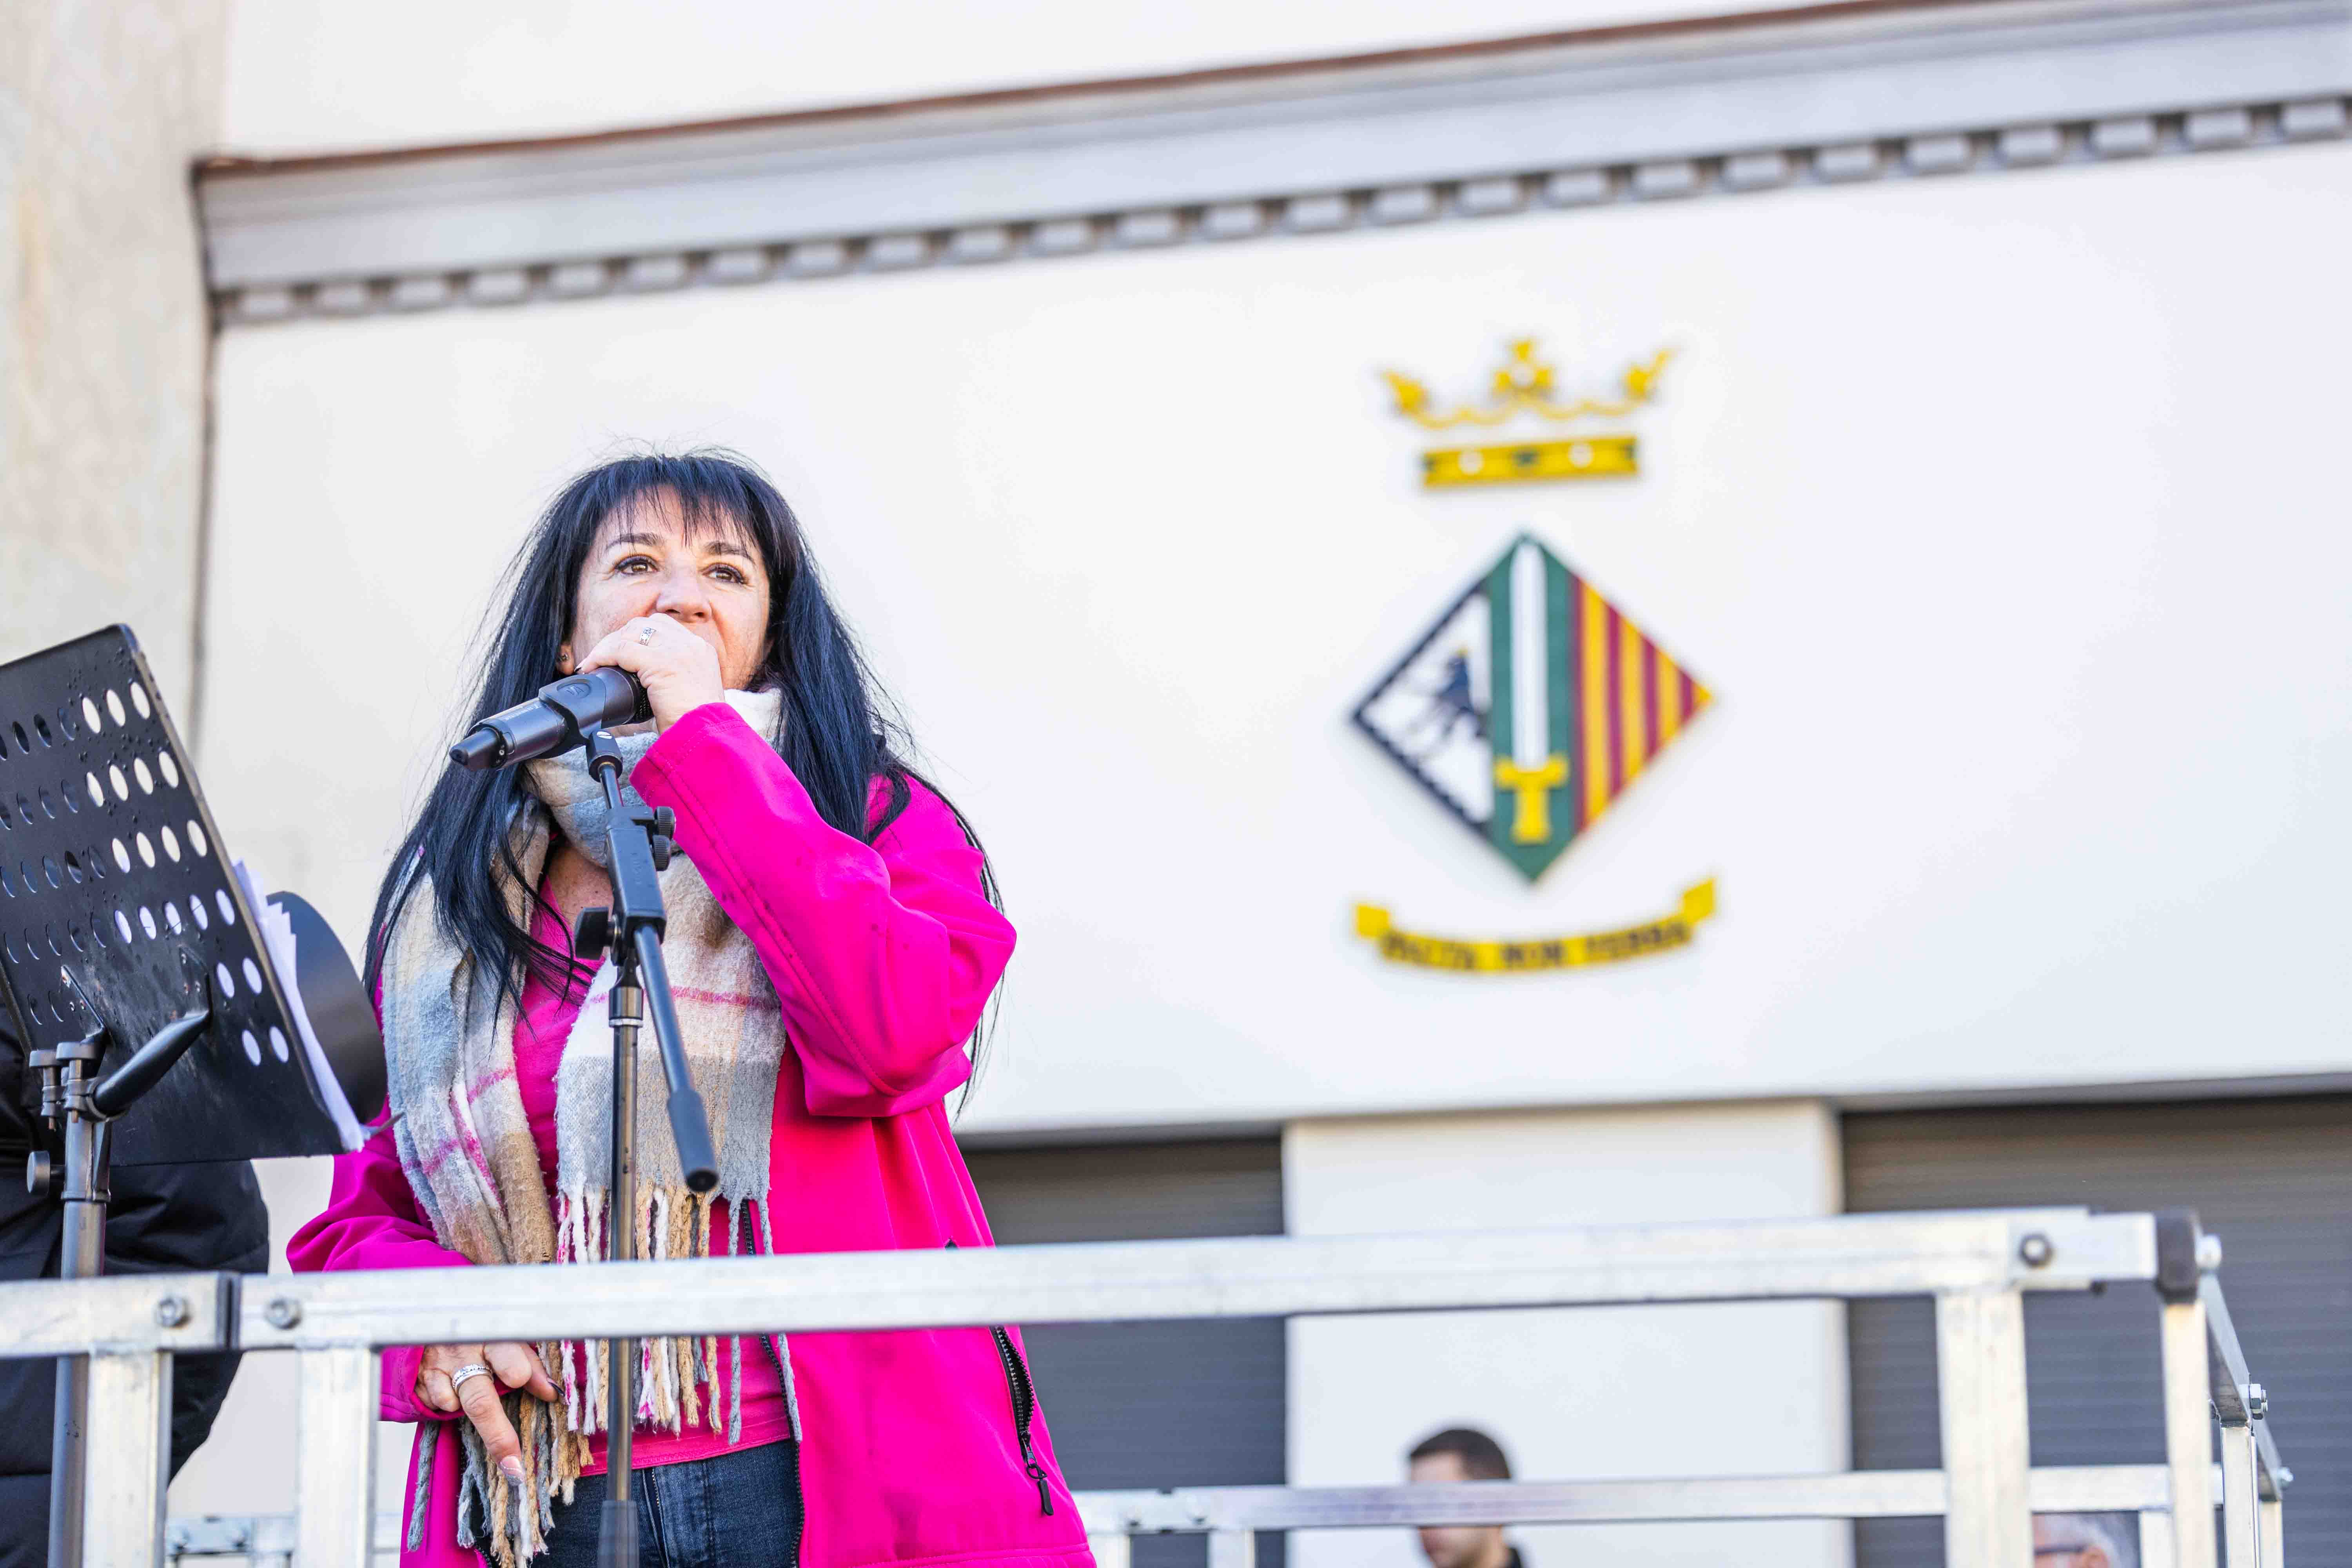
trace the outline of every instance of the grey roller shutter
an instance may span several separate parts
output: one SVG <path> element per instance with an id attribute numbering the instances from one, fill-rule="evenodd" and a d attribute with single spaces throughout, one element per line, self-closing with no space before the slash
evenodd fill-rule
<path id="1" fill-rule="evenodd" d="M 1023 1330 L 1055 1446 L 1070 1485 L 1080 1489 L 1281 1483 L 1285 1478 L 1286 1339 L 1279 1319 L 1029 1326 Z M 1281 1234 L 1284 1225 L 1279 1142 L 1271 1140 L 974 1151 L 967 1157 L 996 1239 L 1002 1244 L 1154 1239 Z M 1200 1537 L 1137 1540 L 1134 1568 L 1198 1568 L 1205 1554 Z M 1281 1568 L 1282 1542 L 1270 1536 L 1260 1541 L 1259 1563 Z"/>
<path id="2" fill-rule="evenodd" d="M 1848 1115 L 1844 1120 L 1845 1190 L 1850 1211 L 2056 1204 L 2119 1210 L 2192 1206 L 2226 1247 L 2222 1282 L 2255 1376 L 2270 1389 L 2273 1427 L 2296 1479 L 2287 1500 L 2287 1534 L 2294 1561 L 2352 1563 L 2352 1097 L 1997 1109 Z M 2038 1466 L 2161 1461 L 2153 1294 L 2121 1288 L 2101 1296 L 2028 1298 L 2027 1321 L 2033 1460 Z M 1865 1468 L 1933 1467 L 1939 1463 L 1931 1310 L 1924 1300 L 1855 1303 L 1849 1313 L 1855 1465 Z M 1856 1526 L 1857 1568 L 1930 1568 L 1942 1563 L 1939 1528 L 1931 1521 L 1867 1521 Z"/>

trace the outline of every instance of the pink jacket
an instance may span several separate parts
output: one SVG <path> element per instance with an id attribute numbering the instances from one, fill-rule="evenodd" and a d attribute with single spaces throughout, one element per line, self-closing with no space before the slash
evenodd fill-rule
<path id="1" fill-rule="evenodd" d="M 943 802 L 917 785 L 909 807 L 871 847 L 826 826 L 783 761 L 730 708 L 715 704 L 690 711 L 651 748 L 630 779 L 647 802 L 676 809 L 678 844 L 760 954 L 780 998 L 791 1041 L 779 1075 L 772 1149 L 773 1245 L 784 1253 L 987 1246 L 992 1239 L 942 1103 L 971 1070 L 961 1047 L 1013 948 L 1013 931 L 981 893 L 980 861 Z M 1028 1382 L 1017 1331 L 1007 1327 L 1005 1354 L 989 1328 L 792 1335 L 789 1343 L 802 1420 L 803 1568 L 986 1563 L 992 1568 L 1092 1568 L 1092 1559 Z M 289 1242 L 295 1270 L 463 1266 L 467 1260 L 439 1247 L 414 1199 L 387 1134 L 337 1162 L 330 1204 Z M 402 1552 L 402 1568 L 469 1568 L 479 1560 L 456 1543 L 456 1485 L 461 1463 L 453 1419 L 414 1400 L 420 1348 L 385 1352 L 380 1408 L 385 1420 L 442 1422 L 424 1549 Z"/>

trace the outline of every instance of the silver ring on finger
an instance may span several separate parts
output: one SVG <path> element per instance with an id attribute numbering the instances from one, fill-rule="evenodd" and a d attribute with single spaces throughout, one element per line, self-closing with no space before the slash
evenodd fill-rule
<path id="1" fill-rule="evenodd" d="M 486 1364 L 477 1363 L 461 1365 L 449 1373 L 452 1391 L 461 1393 L 463 1385 L 468 1379 L 478 1376 L 492 1376 L 491 1369 Z"/>
<path id="2" fill-rule="evenodd" d="M 647 625 L 641 629 L 635 640 L 639 645 L 649 645 L 656 628 L 651 625 Z"/>

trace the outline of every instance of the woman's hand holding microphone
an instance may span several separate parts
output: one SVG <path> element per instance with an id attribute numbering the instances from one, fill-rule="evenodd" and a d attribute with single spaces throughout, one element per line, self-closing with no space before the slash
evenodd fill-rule
<path id="1" fill-rule="evenodd" d="M 595 644 L 576 666 L 581 672 L 607 665 L 630 672 L 644 686 L 657 728 L 666 730 L 693 708 L 725 700 L 726 689 L 716 648 L 670 616 L 658 614 L 633 618 Z"/>

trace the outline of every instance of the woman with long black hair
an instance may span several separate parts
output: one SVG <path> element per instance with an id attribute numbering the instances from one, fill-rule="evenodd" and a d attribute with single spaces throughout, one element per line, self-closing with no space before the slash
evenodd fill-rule
<path id="1" fill-rule="evenodd" d="M 610 1049 L 603 1004 L 614 972 L 576 961 L 567 936 L 582 909 L 605 901 L 602 795 L 577 752 L 499 772 L 442 773 L 409 831 L 380 891 L 367 955 L 390 1059 L 390 1121 L 360 1152 L 339 1160 L 330 1205 L 289 1245 L 296 1269 L 586 1263 L 607 1256 L 611 1225 L 631 1224 L 641 1258 L 989 1245 L 989 1232 L 943 1105 L 975 1068 L 966 1050 L 1014 944 L 982 852 L 954 808 L 913 773 L 854 641 L 828 600 L 790 508 L 761 475 L 727 453 L 611 461 L 575 479 L 552 502 L 519 552 L 469 721 L 522 701 L 561 672 L 617 666 L 646 687 L 654 723 L 622 741 L 632 795 L 676 811 L 678 854 L 664 875 L 667 962 L 692 1075 L 709 1104 L 721 1181 L 707 1196 L 687 1189 L 666 1136 L 641 1140 L 635 1214 L 607 1212 Z M 986 1559 L 991 1568 L 1088 1568 L 1090 1559 L 1035 1403 L 1017 1331 L 1006 1329 L 646 1341 L 632 1462 L 646 1568 L 947 1564 Z M 602 1347 L 548 1342 L 387 1351 L 381 1407 L 387 1419 L 420 1422 L 404 1512 L 403 1568 L 593 1563 L 604 1451 Z M 647 1037 L 642 1080 L 660 1083 Z"/>

